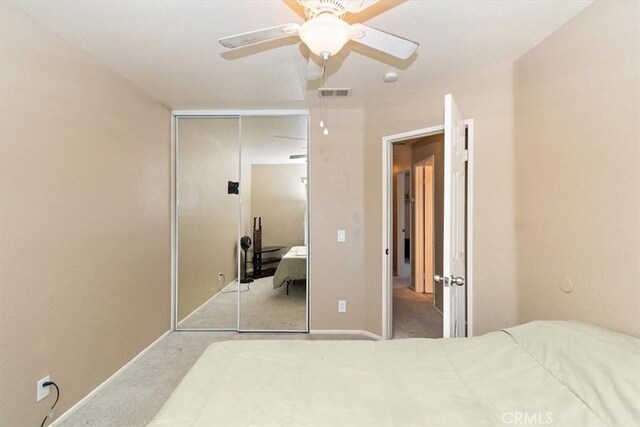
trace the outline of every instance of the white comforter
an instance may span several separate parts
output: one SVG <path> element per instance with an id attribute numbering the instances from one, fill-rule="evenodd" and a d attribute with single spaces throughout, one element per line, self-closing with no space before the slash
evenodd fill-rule
<path id="1" fill-rule="evenodd" d="M 490 425 L 631 426 L 640 424 L 640 339 L 614 333 L 601 328 L 575 322 L 535 322 L 475 338 L 438 340 L 414 339 L 391 341 L 231 341 L 211 345 L 184 379 L 150 425 L 157 426 L 475 426 Z"/>

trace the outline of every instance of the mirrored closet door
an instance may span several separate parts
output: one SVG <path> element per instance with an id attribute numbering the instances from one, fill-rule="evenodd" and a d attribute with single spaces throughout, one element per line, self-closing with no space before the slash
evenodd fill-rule
<path id="1" fill-rule="evenodd" d="M 176 116 L 176 183 L 176 327 L 180 330 L 303 331 L 308 331 L 308 272 L 308 192 L 307 167 L 308 115 L 242 116 L 234 117 L 196 116 Z"/>
<path id="2" fill-rule="evenodd" d="M 176 121 L 176 210 L 177 224 L 176 254 L 177 278 L 176 302 L 177 306 L 176 315 L 178 329 L 237 329 L 237 292 L 238 262 L 239 196 L 228 192 L 228 182 L 239 182 L 239 118 L 191 117 L 178 117 Z"/>
<path id="3" fill-rule="evenodd" d="M 251 238 L 252 246 L 247 252 L 247 282 L 240 295 L 240 330 L 286 330 L 295 331 L 306 330 L 307 308 L 307 156 L 307 137 L 308 125 L 306 116 L 280 117 L 242 117 L 241 157 L 242 161 L 242 227 L 244 239 Z M 246 268 L 243 261 L 242 272 Z"/>

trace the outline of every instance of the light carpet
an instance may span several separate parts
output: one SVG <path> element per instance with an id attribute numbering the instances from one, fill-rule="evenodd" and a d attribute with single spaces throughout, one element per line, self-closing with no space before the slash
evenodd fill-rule
<path id="1" fill-rule="evenodd" d="M 419 293 L 410 288 L 408 280 L 394 276 L 393 301 L 393 339 L 410 338 L 442 338 L 443 319 L 442 316 L 433 306 L 433 294 L 429 294 Z"/>
<path id="2" fill-rule="evenodd" d="M 304 331 L 306 327 L 306 284 L 297 282 L 289 286 L 289 295 L 286 295 L 286 285 L 273 290 L 273 277 L 265 277 L 254 281 L 249 286 L 249 290 L 240 294 L 240 330 L 297 330 Z M 233 283 L 225 287 L 223 291 L 200 307 L 178 324 L 180 329 L 209 328 L 221 328 L 236 329 L 237 315 L 237 283 Z M 242 290 L 247 289 L 247 284 L 240 284 Z"/>

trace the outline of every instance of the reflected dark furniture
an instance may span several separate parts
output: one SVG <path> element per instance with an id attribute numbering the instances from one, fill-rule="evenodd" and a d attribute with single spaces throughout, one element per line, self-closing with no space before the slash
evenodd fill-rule
<path id="1" fill-rule="evenodd" d="M 253 217 L 253 249 L 252 253 L 253 277 L 255 279 L 273 276 L 281 259 L 280 251 L 286 247 L 282 246 L 262 246 L 262 226 L 261 217 Z"/>

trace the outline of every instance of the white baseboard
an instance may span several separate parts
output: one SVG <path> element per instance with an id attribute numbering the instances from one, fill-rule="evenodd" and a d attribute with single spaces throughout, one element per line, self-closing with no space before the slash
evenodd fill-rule
<path id="1" fill-rule="evenodd" d="M 161 340 L 174 331 L 171 329 L 164 333 L 152 343 L 133 358 L 107 379 L 99 385 L 83 398 L 53 421 L 50 425 L 50 427 L 56 426 L 74 413 L 78 409 L 89 399 L 109 383 L 117 376 L 130 366 Z"/>
<path id="2" fill-rule="evenodd" d="M 380 340 L 384 339 L 380 336 L 364 330 L 310 330 L 309 332 L 310 334 L 327 335 L 329 334 L 334 335 L 362 335 L 366 336 L 375 340 Z"/>

